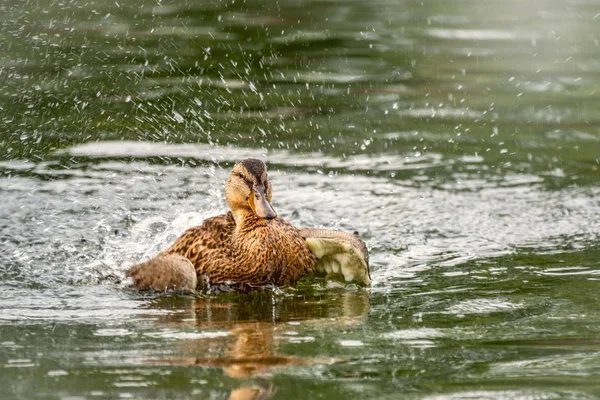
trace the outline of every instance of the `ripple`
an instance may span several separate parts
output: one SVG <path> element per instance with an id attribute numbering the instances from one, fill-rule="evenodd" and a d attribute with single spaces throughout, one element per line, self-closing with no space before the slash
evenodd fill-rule
<path id="1" fill-rule="evenodd" d="M 304 166 L 353 170 L 374 170 L 389 171 L 416 168 L 420 169 L 430 167 L 441 160 L 441 156 L 431 153 L 417 157 L 394 158 L 384 155 L 373 156 L 365 155 L 359 155 L 348 157 L 333 157 L 318 153 L 306 153 L 300 154 L 284 150 L 272 150 L 237 147 L 225 147 L 206 144 L 171 144 L 148 142 L 107 141 L 99 143 L 88 143 L 57 151 L 57 155 L 68 155 L 80 157 L 97 158 L 135 158 L 154 157 L 191 158 L 201 161 L 216 163 L 234 163 L 245 158 L 259 158 L 267 160 L 271 164 L 299 167 Z M 11 169 L 10 163 L 0 165 Z M 61 173 L 70 174 L 69 170 Z"/>
<path id="2" fill-rule="evenodd" d="M 429 339 L 440 338 L 446 336 L 443 330 L 439 329 L 431 328 L 415 328 L 411 329 L 405 329 L 389 332 L 384 334 L 383 337 L 387 339 L 407 340 L 422 339 Z"/>
<path id="3" fill-rule="evenodd" d="M 118 328 L 114 329 L 110 329 L 106 328 L 108 329 L 99 329 L 94 332 L 95 337 L 96 336 L 111 337 L 122 337 L 134 335 L 135 333 L 127 329 Z"/>
<path id="4" fill-rule="evenodd" d="M 401 110 L 396 113 L 402 116 L 416 118 L 431 118 L 454 119 L 477 119 L 483 117 L 483 113 L 478 111 L 467 109 L 441 108 L 435 108 L 413 108 L 406 110 Z"/>
<path id="5" fill-rule="evenodd" d="M 6 363 L 2 366 L 5 368 L 31 368 L 36 367 L 39 365 L 31 360 L 31 359 L 24 358 L 22 359 L 8 359 Z"/>
<path id="6" fill-rule="evenodd" d="M 427 348 L 432 348 L 437 346 L 435 339 L 441 338 L 446 336 L 443 330 L 430 328 L 416 328 L 412 329 L 406 329 L 389 332 L 381 336 L 385 339 L 392 340 L 411 347 L 424 349 Z"/>
<path id="7" fill-rule="evenodd" d="M 48 376 L 53 377 L 68 376 L 69 374 L 67 371 L 63 370 L 51 370 L 47 372 L 47 374 Z"/>
<path id="8" fill-rule="evenodd" d="M 502 400 L 506 399 L 517 400 L 547 400 L 564 398 L 563 397 L 565 393 L 561 392 L 544 391 L 536 390 L 476 390 L 472 391 L 468 391 L 448 393 L 441 395 L 431 395 L 422 397 L 422 399 L 431 400 L 457 400 L 461 399 L 468 400 L 472 399 L 489 400 Z M 577 395 L 575 398 L 579 398 Z"/>
<path id="9" fill-rule="evenodd" d="M 550 370 L 554 376 L 596 376 L 600 371 L 599 365 L 600 357 L 600 352 L 596 351 L 588 351 L 586 352 L 578 352 L 571 354 L 563 354 L 533 359 L 527 359 L 511 362 L 501 362 L 492 364 L 486 375 L 508 377 L 540 377 L 547 376 Z M 576 339 L 572 343 L 575 348 L 587 343 L 584 339 L 580 345 Z"/>
<path id="10" fill-rule="evenodd" d="M 364 346 L 364 343 L 360 340 L 340 340 L 339 342 L 340 346 L 345 347 L 360 347 Z"/>
<path id="11" fill-rule="evenodd" d="M 523 33 L 513 31 L 499 30 L 465 29 L 452 29 L 432 28 L 424 31 L 425 34 L 432 37 L 444 39 L 473 40 L 518 40 L 529 39 L 531 35 L 526 35 Z"/>
<path id="12" fill-rule="evenodd" d="M 538 272 L 539 275 L 554 276 L 565 276 L 588 275 L 600 275 L 600 269 L 593 269 L 582 267 L 573 266 L 571 267 L 565 267 L 547 268 L 542 271 Z"/>
<path id="13" fill-rule="evenodd" d="M 174 330 L 167 329 L 155 332 L 148 332 L 143 335 L 153 338 L 190 340 L 211 339 L 225 337 L 229 336 L 231 333 L 224 331 L 198 332 L 190 332 Z"/>
<path id="14" fill-rule="evenodd" d="M 128 299 L 126 294 L 116 287 L 96 286 L 91 288 L 62 286 L 55 286 L 50 289 L 30 289 L 21 285 L 17 288 L 3 287 L 3 294 L 0 298 L 0 302 L 3 306 L 0 310 L 0 325 L 23 324 L 42 324 L 48 321 L 75 322 L 110 321 L 116 318 L 145 319 L 152 319 L 160 315 L 169 314 L 167 310 L 139 310 L 140 301 Z M 107 332 L 101 330 L 100 333 Z"/>
<path id="15" fill-rule="evenodd" d="M 501 298 L 493 299 L 485 298 L 477 299 L 463 301 L 446 309 L 446 312 L 450 314 L 462 315 L 467 314 L 486 314 L 498 312 L 508 312 L 523 308 L 525 304 L 516 304 Z"/>

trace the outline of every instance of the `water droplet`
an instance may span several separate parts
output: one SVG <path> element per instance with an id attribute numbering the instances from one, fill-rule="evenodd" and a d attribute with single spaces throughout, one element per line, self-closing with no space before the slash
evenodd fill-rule
<path id="1" fill-rule="evenodd" d="M 179 123 L 183 123 L 185 121 L 182 115 L 177 112 L 173 111 L 173 116 L 175 120 Z"/>

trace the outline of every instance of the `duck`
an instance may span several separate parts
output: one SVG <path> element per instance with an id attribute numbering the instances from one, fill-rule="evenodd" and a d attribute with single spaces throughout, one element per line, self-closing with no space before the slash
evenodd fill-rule
<path id="1" fill-rule="evenodd" d="M 140 290 L 150 289 L 158 291 L 179 290 L 190 292 L 223 284 L 241 285 L 246 288 L 268 286 L 285 287 L 294 286 L 301 278 L 319 273 L 342 276 L 347 282 L 356 281 L 363 285 L 369 285 L 368 251 L 365 244 L 357 235 L 337 230 L 314 228 L 298 228 L 277 215 L 272 205 L 273 188 L 267 172 L 267 165 L 261 160 L 250 158 L 235 163 L 225 183 L 225 198 L 230 210 L 224 214 L 206 219 L 202 224 L 186 230 L 169 248 L 150 260 L 133 266 L 125 273 Z"/>

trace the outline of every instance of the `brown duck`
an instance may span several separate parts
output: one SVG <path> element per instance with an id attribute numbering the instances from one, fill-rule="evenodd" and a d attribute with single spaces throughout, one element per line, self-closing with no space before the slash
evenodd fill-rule
<path id="1" fill-rule="evenodd" d="M 368 266 L 368 253 L 364 242 L 355 235 L 335 230 L 306 228 L 300 230 L 278 216 L 271 206 L 272 184 L 268 178 L 266 165 L 258 159 L 247 159 L 235 164 L 225 186 L 225 196 L 231 212 L 207 219 L 201 225 L 189 229 L 166 250 L 153 259 L 131 267 L 127 273 L 138 289 L 170 290 L 170 289 L 191 291 L 201 286 L 228 283 L 256 286 L 269 285 L 292 286 L 302 277 L 318 272 L 341 276 L 346 280 L 368 285 L 370 281 Z"/>

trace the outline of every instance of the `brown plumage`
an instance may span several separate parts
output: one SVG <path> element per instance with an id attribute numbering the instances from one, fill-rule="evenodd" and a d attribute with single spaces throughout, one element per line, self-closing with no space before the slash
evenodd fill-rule
<path id="1" fill-rule="evenodd" d="M 231 211 L 226 214 L 207 219 L 201 225 L 189 229 L 180 237 L 161 256 L 179 255 L 189 259 L 194 266 L 199 277 L 211 284 L 233 281 L 237 283 L 255 285 L 273 284 L 279 286 L 292 286 L 302 277 L 315 271 L 316 259 L 307 246 L 298 229 L 276 215 L 270 204 L 272 193 L 271 183 L 268 178 L 265 164 L 261 160 L 247 159 L 235 164 L 226 184 L 225 192 L 227 201 Z M 128 273 L 136 282 L 140 281 L 144 271 L 138 269 L 133 273 Z"/>

